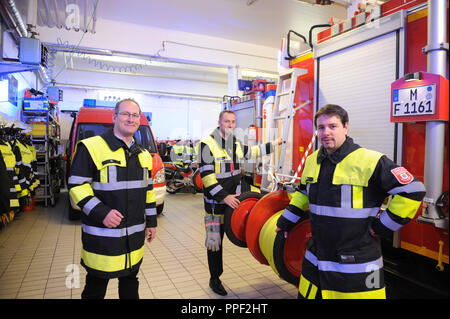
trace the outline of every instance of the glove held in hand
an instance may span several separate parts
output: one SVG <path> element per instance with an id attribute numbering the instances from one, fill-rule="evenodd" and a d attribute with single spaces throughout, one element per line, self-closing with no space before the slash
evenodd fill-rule
<path id="1" fill-rule="evenodd" d="M 208 215 L 210 216 L 205 216 L 205 220 L 206 238 L 205 245 L 208 250 L 214 251 L 218 251 L 220 248 L 221 243 L 220 232 L 220 216 Z"/>

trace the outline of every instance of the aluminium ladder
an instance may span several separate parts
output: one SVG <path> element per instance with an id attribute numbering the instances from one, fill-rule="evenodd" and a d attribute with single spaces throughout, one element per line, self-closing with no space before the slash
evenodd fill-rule
<path id="1" fill-rule="evenodd" d="M 270 159 L 270 165 L 266 164 L 263 168 L 263 175 L 261 183 L 261 189 L 265 191 L 274 191 L 279 181 L 278 176 L 292 178 L 292 163 L 286 165 L 286 155 L 288 151 L 288 142 L 292 142 L 292 138 L 290 138 L 290 133 L 294 115 L 300 108 L 310 103 L 309 100 L 296 108 L 294 101 L 298 77 L 307 73 L 307 70 L 298 68 L 292 68 L 280 74 L 277 83 L 277 87 L 272 114 L 270 121 L 269 133 L 268 136 L 273 139 L 274 135 L 278 135 L 281 129 L 281 136 L 283 143 L 277 147 Z"/>

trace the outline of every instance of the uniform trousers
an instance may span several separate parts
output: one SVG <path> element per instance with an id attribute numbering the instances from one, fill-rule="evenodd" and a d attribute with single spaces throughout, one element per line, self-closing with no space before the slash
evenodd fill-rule
<path id="1" fill-rule="evenodd" d="M 210 274 L 210 278 L 213 279 L 219 279 L 220 276 L 223 272 L 223 247 L 224 227 L 221 223 L 220 228 L 221 244 L 218 251 L 215 251 L 207 250 L 207 255 L 208 263 Z"/>
<path id="2" fill-rule="evenodd" d="M 106 292 L 109 279 L 100 278 L 88 273 L 86 277 L 86 281 L 84 289 L 81 296 L 82 299 L 104 299 Z M 138 270 L 131 272 L 130 275 L 118 278 L 119 282 L 118 288 L 119 292 L 119 299 L 139 299 L 138 290 L 139 285 L 137 276 Z"/>

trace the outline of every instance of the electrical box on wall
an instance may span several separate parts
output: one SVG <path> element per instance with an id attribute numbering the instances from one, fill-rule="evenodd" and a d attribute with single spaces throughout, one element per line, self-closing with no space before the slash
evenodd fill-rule
<path id="1" fill-rule="evenodd" d="M 41 64 L 42 58 L 41 42 L 37 39 L 31 38 L 20 38 L 19 51 L 19 59 L 21 63 L 37 65 Z"/>
<path id="2" fill-rule="evenodd" d="M 449 121 L 449 101 L 448 80 L 440 75 L 423 72 L 415 72 L 406 75 L 391 84 L 391 122 L 405 122 L 428 121 Z"/>

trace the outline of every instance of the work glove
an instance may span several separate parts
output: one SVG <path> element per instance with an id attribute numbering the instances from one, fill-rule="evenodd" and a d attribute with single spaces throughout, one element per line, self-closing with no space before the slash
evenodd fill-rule
<path id="1" fill-rule="evenodd" d="M 205 245 L 208 250 L 214 251 L 214 252 L 219 250 L 220 248 L 221 243 L 220 230 L 220 216 L 208 215 L 209 216 L 205 216 L 205 222 L 206 236 Z"/>

